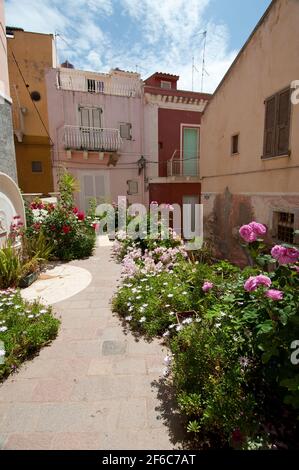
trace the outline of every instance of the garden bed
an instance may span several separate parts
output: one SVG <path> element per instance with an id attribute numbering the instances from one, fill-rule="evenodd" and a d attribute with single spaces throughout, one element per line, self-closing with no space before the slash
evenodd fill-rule
<path id="1" fill-rule="evenodd" d="M 58 319 L 53 316 L 51 307 L 46 307 L 38 302 L 31 303 L 23 300 L 18 290 L 9 289 L 5 291 L 0 291 L 0 381 L 17 369 L 23 361 L 32 357 L 43 347 L 53 340 L 57 334 L 60 322 Z"/>
<path id="2" fill-rule="evenodd" d="M 295 248 L 280 245 L 273 248 L 270 254 L 260 238 L 265 234 L 267 228 L 254 222 L 239 231 L 254 265 L 242 270 L 225 261 L 215 262 L 205 254 L 205 262 L 195 261 L 196 257 L 186 257 L 183 246 L 174 251 L 176 241 L 157 240 L 154 245 L 152 240 L 131 240 L 123 234 L 117 237 L 114 250 L 117 258 L 122 261 L 124 279 L 113 301 L 114 310 L 120 314 L 132 330 L 149 338 L 156 336 L 162 337 L 170 349 L 165 374 L 174 391 L 182 418 L 187 419 L 186 429 L 193 445 L 200 449 L 219 447 L 223 448 L 254 449 L 299 448 L 299 434 L 298 424 L 299 394 L 299 340 L 299 286 L 298 265 L 299 251 Z M 265 271 L 265 266 L 271 266 L 270 272 Z"/>

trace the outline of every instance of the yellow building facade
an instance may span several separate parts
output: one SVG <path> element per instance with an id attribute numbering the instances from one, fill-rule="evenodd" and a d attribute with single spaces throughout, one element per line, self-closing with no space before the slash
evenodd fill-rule
<path id="1" fill-rule="evenodd" d="M 19 186 L 24 193 L 40 193 L 47 194 L 53 190 L 52 163 L 52 143 L 49 133 L 47 96 L 45 74 L 48 69 L 56 65 L 54 40 L 53 35 L 29 32 L 16 28 L 7 27 L 8 59 L 8 64 L 10 84 L 10 92 L 13 103 L 13 123 Z"/>

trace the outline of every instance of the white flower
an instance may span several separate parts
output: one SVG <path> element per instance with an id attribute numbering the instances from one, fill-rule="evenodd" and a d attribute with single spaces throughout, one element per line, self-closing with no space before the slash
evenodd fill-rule
<path id="1" fill-rule="evenodd" d="M 0 328 L 0 332 L 4 332 L 7 331 L 7 327 L 5 326 L 1 326 Z"/>
<path id="2" fill-rule="evenodd" d="M 139 322 L 142 323 L 146 321 L 146 316 L 145 318 L 144 316 L 140 318 Z"/>
<path id="3" fill-rule="evenodd" d="M 126 315 L 125 320 L 129 321 L 132 320 L 132 316 L 127 316 Z"/>
<path id="4" fill-rule="evenodd" d="M 34 315 L 30 314 L 32 315 L 28 315 L 28 318 L 34 318 Z"/>
<path id="5" fill-rule="evenodd" d="M 136 297 L 137 300 L 141 299 L 141 296 L 140 295 Z"/>
<path id="6" fill-rule="evenodd" d="M 131 306 L 131 302 L 127 302 L 127 306 Z"/>
<path id="7" fill-rule="evenodd" d="M 188 293 L 189 292 L 186 291 L 182 292 L 182 295 L 187 295 Z"/>
<path id="8" fill-rule="evenodd" d="M 168 368 L 165 368 L 163 371 L 163 376 L 166 377 L 168 376 L 170 372 Z"/>
<path id="9" fill-rule="evenodd" d="M 175 315 L 175 312 L 171 311 L 170 313 L 169 311 L 169 315 Z"/>
<path id="10" fill-rule="evenodd" d="M 165 337 L 169 336 L 170 332 L 168 331 L 165 332 L 165 334 L 164 332 L 162 336 Z"/>
<path id="11" fill-rule="evenodd" d="M 173 296 L 173 294 L 168 294 L 167 297 L 172 298 Z"/>
<path id="12" fill-rule="evenodd" d="M 133 306 L 130 306 L 128 309 L 129 312 L 133 311 Z"/>
<path id="13" fill-rule="evenodd" d="M 41 311 L 40 309 L 40 314 L 44 314 L 48 312 L 47 311 L 46 309 L 42 309 Z"/>
<path id="14" fill-rule="evenodd" d="M 176 331 L 180 331 L 184 328 L 183 327 L 182 325 L 178 325 L 176 328 Z"/>
<path id="15" fill-rule="evenodd" d="M 171 324 L 169 327 L 169 329 L 173 329 L 176 325 L 177 324 Z"/>
<path id="16" fill-rule="evenodd" d="M 5 355 L 5 350 L 1 349 L 0 350 L 0 357 L 4 357 Z"/>
<path id="17" fill-rule="evenodd" d="M 168 284 L 168 282 L 164 282 L 163 285 L 167 286 Z"/>
<path id="18" fill-rule="evenodd" d="M 193 322 L 193 319 L 190 317 L 185 319 L 181 322 L 184 324 L 189 324 Z"/>
<path id="19" fill-rule="evenodd" d="M 142 306 L 145 308 L 148 306 L 147 302 L 146 304 L 145 302 Z"/>
<path id="20" fill-rule="evenodd" d="M 201 318 L 197 318 L 196 317 L 195 322 L 200 322 L 203 320 Z"/>
<path id="21" fill-rule="evenodd" d="M 216 323 L 215 326 L 217 328 L 221 327 L 221 323 Z"/>
<path id="22" fill-rule="evenodd" d="M 165 307 L 166 308 L 170 307 L 170 304 L 166 304 Z"/>
<path id="23" fill-rule="evenodd" d="M 164 362 L 167 366 L 168 365 L 171 363 L 172 359 L 171 355 L 167 355 L 166 357 L 165 355 Z"/>

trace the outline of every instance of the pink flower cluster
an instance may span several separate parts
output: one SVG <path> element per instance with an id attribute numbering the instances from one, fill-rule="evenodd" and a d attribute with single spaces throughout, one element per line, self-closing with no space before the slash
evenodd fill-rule
<path id="1" fill-rule="evenodd" d="M 261 274 L 257 276 L 252 276 L 247 279 L 244 285 L 244 289 L 249 292 L 255 291 L 259 286 L 265 286 L 269 288 L 270 287 L 272 283 L 271 279 L 267 276 Z M 282 300 L 283 298 L 283 292 L 275 289 L 269 289 L 265 291 L 265 296 L 273 300 Z"/>
<path id="2" fill-rule="evenodd" d="M 205 292 L 207 292 L 213 288 L 214 286 L 215 285 L 211 282 L 208 281 L 204 282 L 204 283 L 202 287 L 202 290 Z"/>
<path id="3" fill-rule="evenodd" d="M 122 274 L 126 277 L 132 276 L 138 273 L 143 274 L 152 273 L 156 273 L 170 270 L 178 260 L 181 257 L 187 257 L 187 253 L 183 246 L 173 248 L 158 247 L 151 251 L 146 250 L 143 256 L 140 248 L 133 247 L 129 247 L 127 253 L 124 257 L 122 263 Z M 118 250 L 121 248 L 118 245 Z"/>
<path id="4" fill-rule="evenodd" d="M 265 235 L 267 231 L 267 228 L 262 224 L 254 221 L 247 225 L 243 225 L 239 230 L 240 235 L 246 242 L 251 243 L 255 241 L 261 236 Z"/>
<path id="5" fill-rule="evenodd" d="M 270 278 L 267 276 L 260 274 L 262 275 L 254 276 L 250 276 L 246 281 L 244 285 L 245 290 L 249 292 L 251 292 L 255 290 L 261 285 L 263 285 L 267 287 L 270 287 L 272 283 Z"/>
<path id="6" fill-rule="evenodd" d="M 288 264 L 291 263 L 295 263 L 298 261 L 299 257 L 299 250 L 293 247 L 285 247 L 281 245 L 276 245 L 272 248 L 271 253 L 272 257 L 277 260 L 280 265 Z"/>

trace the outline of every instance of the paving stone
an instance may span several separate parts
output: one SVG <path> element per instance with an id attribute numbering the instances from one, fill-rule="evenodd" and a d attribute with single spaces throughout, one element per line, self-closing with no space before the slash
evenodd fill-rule
<path id="1" fill-rule="evenodd" d="M 96 432 L 76 432 L 78 433 L 70 432 L 64 433 L 56 433 L 52 441 L 52 450 L 98 450 L 100 444 L 101 438 L 101 434 Z"/>
<path id="2" fill-rule="evenodd" d="M 120 405 L 120 414 L 119 418 L 118 429 L 143 429 L 147 422 L 147 417 L 146 400 L 139 398 L 129 398 L 126 400 L 121 400 Z M 134 410 L 134 413 L 131 411 Z"/>
<path id="3" fill-rule="evenodd" d="M 107 340 L 103 342 L 102 347 L 102 352 L 103 356 L 120 355 L 124 354 L 126 350 L 126 342 L 122 341 L 119 341 Z"/>
<path id="4" fill-rule="evenodd" d="M 128 375 L 132 375 L 136 376 L 136 374 L 146 374 L 147 370 L 146 369 L 146 364 L 144 359 L 142 358 L 136 358 L 128 357 L 119 360 L 113 364 L 113 371 L 115 374 Z"/>
<path id="5" fill-rule="evenodd" d="M 32 397 L 32 401 L 37 402 L 62 402 L 67 401 L 70 397 L 72 390 L 74 386 L 74 381 L 69 380 L 65 377 L 63 377 L 59 380 L 55 379 L 41 379 L 37 384 L 34 389 Z"/>
<path id="6" fill-rule="evenodd" d="M 108 360 L 96 358 L 91 360 L 90 363 L 87 373 L 87 375 L 111 375 L 112 373 L 112 369 L 113 365 L 111 361 L 112 360 Z"/>
<path id="7" fill-rule="evenodd" d="M 38 404 L 26 403 L 13 403 L 6 407 L 4 418 L 1 424 L 1 432 L 4 431 L 7 433 L 21 432 L 19 433 L 28 432 L 32 432 L 36 430 L 36 424 L 39 418 L 40 408 Z"/>
<path id="8" fill-rule="evenodd" d="M 18 378 L 14 378 L 13 380 L 9 380 L 0 387 L 0 402 L 28 402 L 32 401 L 33 393 L 37 383 L 37 381 L 33 379 L 33 380 L 28 379 L 22 380 Z"/>
<path id="9" fill-rule="evenodd" d="M 54 434 L 50 433 L 15 433 L 9 435 L 4 446 L 4 450 L 50 450 Z"/>
<path id="10" fill-rule="evenodd" d="M 113 401 L 109 400 L 102 400 L 101 402 L 87 403 L 48 404 L 44 404 L 41 408 L 40 416 L 36 426 L 36 431 L 47 432 L 53 432 L 57 433 L 64 432 L 98 432 L 102 430 L 115 430 L 117 426 L 120 405 L 118 400 Z"/>

